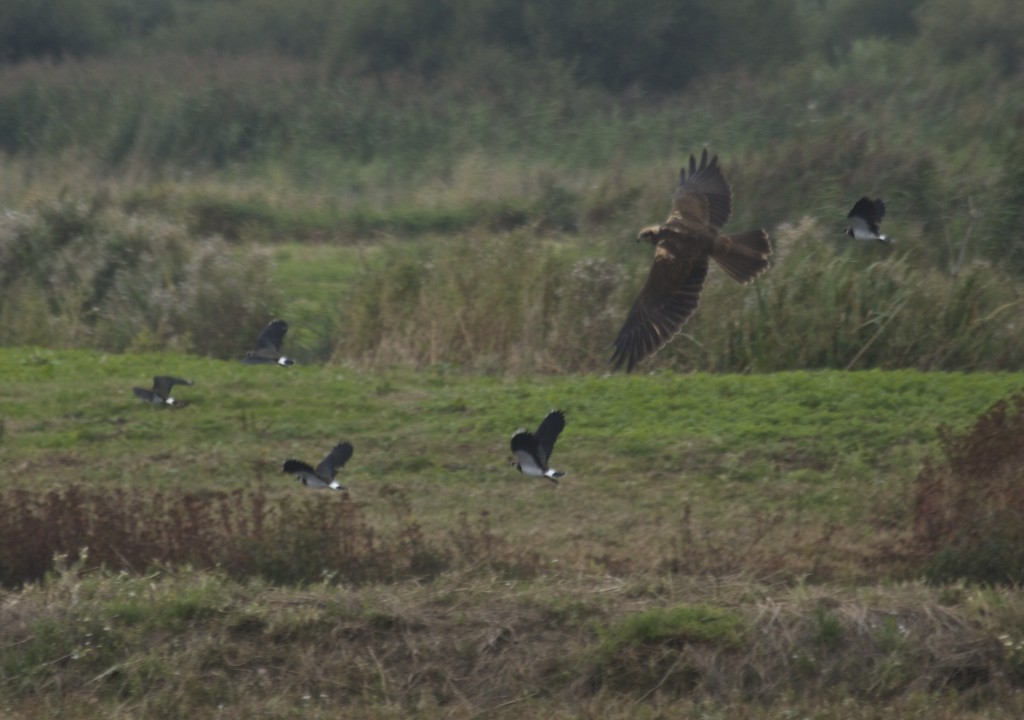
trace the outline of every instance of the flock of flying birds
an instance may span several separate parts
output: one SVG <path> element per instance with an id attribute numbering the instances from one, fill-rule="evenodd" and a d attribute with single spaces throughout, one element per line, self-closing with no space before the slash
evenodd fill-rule
<path id="1" fill-rule="evenodd" d="M 646 281 L 615 340 L 611 360 L 616 370 L 624 367 L 629 372 L 668 343 L 696 311 L 712 258 L 732 279 L 746 285 L 767 271 L 773 246 L 764 228 L 730 235 L 721 232 L 732 212 L 732 194 L 715 154 L 709 162 L 706 148 L 698 162 L 694 155 L 680 171 L 680 181 L 673 195 L 670 214 L 665 222 L 642 229 L 637 238 L 655 246 L 654 261 Z M 564 412 L 555 409 L 544 418 L 535 433 L 519 428 L 511 439 L 512 465 L 526 476 L 545 477 L 555 483 L 566 473 L 550 468 L 549 461 L 556 441 L 565 426 Z M 343 441 L 336 445 L 315 468 L 300 460 L 286 459 L 281 468 L 307 487 L 345 490 L 335 477 L 353 454 L 353 445 Z M 846 234 L 856 240 L 892 241 L 878 228 L 886 212 L 882 199 L 860 198 L 849 212 Z M 245 353 L 242 363 L 289 366 L 295 363 L 281 352 L 288 325 L 282 320 L 274 320 L 259 335 L 256 349 Z M 182 406 L 170 395 L 174 385 L 193 385 L 189 380 L 168 376 L 155 376 L 152 389 L 133 388 L 136 397 L 159 406 Z"/>

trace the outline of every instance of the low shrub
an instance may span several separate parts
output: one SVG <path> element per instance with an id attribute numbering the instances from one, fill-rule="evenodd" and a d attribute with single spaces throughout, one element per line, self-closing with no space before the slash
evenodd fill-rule
<path id="1" fill-rule="evenodd" d="M 574 371 L 603 367 L 617 319 L 615 308 L 621 270 L 606 261 L 588 257 L 573 259 L 572 253 L 534 232 L 521 231 L 490 236 L 475 234 L 438 242 L 430 248 L 402 248 L 388 251 L 359 277 L 352 293 L 361 301 L 349 309 L 347 329 L 336 356 L 371 366 L 453 364 L 494 371 Z"/>
<path id="2" fill-rule="evenodd" d="M 947 427 L 939 431 L 945 459 L 926 464 L 917 477 L 914 532 L 916 541 L 925 558 L 925 574 L 933 582 L 963 579 L 981 582 L 1018 584 L 1024 581 L 1024 390 L 1010 397 L 999 401 L 983 414 L 967 432 L 957 433 Z"/>
<path id="3" fill-rule="evenodd" d="M 218 569 L 235 578 L 260 577 L 277 584 L 300 584 L 328 580 L 351 583 L 431 576 L 453 567 L 486 565 L 519 577 L 533 574 L 537 565 L 528 555 L 521 558 L 492 533 L 484 517 L 478 524 L 464 518 L 447 538 L 427 537 L 402 491 L 386 488 L 382 492 L 395 522 L 374 527 L 346 493 L 271 494 L 265 491 L 147 491 L 73 486 L 44 493 L 21 489 L 0 492 L 0 586 L 17 586 L 40 579 L 53 570 L 56 557 L 89 568 L 98 567 L 140 573 L 153 566 L 184 566 Z"/>

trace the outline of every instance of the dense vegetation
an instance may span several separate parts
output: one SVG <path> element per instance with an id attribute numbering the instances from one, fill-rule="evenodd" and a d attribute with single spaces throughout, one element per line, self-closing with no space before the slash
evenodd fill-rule
<path id="1" fill-rule="evenodd" d="M 1018 129 L 1024 103 L 1020 72 L 1021 12 L 1013 2 L 954 0 L 884 3 L 733 3 L 521 3 L 303 2 L 285 7 L 265 2 L 54 2 L 49 14 L 26 2 L 9 3 L 0 20 L 12 42 L 0 89 L 0 146 L 7 152 L 0 200 L 10 209 L 0 233 L 5 272 L 2 340 L 112 349 L 171 347 L 226 357 L 231 342 L 205 336 L 201 301 L 176 299 L 194 292 L 183 268 L 214 247 L 222 265 L 205 277 L 222 278 L 238 253 L 210 238 L 243 245 L 242 256 L 271 243 L 333 246 L 338 254 L 308 251 L 315 260 L 285 276 L 266 265 L 241 268 L 245 286 L 267 288 L 257 301 L 221 291 L 238 336 L 249 336 L 267 314 L 287 315 L 304 334 L 293 335 L 300 357 L 376 364 L 441 362 L 520 371 L 597 370 L 649 262 L 649 252 L 628 242 L 638 227 L 664 215 L 678 164 L 703 144 L 720 153 L 736 194 L 733 228 L 765 225 L 776 239 L 776 267 L 755 290 L 711 293 L 688 334 L 650 366 L 743 370 L 813 367 L 1017 368 L 1022 360 L 1020 275 L 1024 270 L 1020 192 L 1024 150 Z M 75 274 L 53 270 L 74 247 L 105 245 L 138 234 L 187 239 L 170 259 L 157 248 Z M 882 195 L 890 205 L 884 228 L 898 240 L 893 247 L 848 247 L 841 234 L 844 213 L 860 194 Z M 153 262 L 167 267 L 148 298 L 134 293 L 145 312 L 121 313 L 125 274 L 153 278 Z M 303 275 L 322 273 L 328 263 L 339 282 L 310 288 Z M 37 249 L 13 262 L 11 256 L 28 241 Z M 486 307 L 486 320 L 461 316 Z"/>
<path id="2" fill-rule="evenodd" d="M 1013 0 L 615 0 L 548 2 L 537 0 L 8 0 L 0 4 L 0 712 L 3 717 L 429 717 L 1014 718 L 1024 715 L 1024 604 L 1021 599 L 1024 306 L 1024 4 Z M 704 146 L 719 154 L 736 196 L 730 230 L 765 226 L 775 242 L 774 267 L 752 287 L 738 287 L 715 270 L 686 332 L 633 376 L 606 374 L 610 343 L 649 267 L 651 248 L 633 243 L 638 228 L 664 217 L 680 164 Z M 556 455 L 569 474 L 559 486 L 525 480 L 504 464 L 509 433 L 558 405 L 570 418 Z M 342 435 L 356 445 L 343 494 L 305 492 L 278 471 L 285 456 L 315 461 Z M 885 198 L 891 246 L 853 244 L 842 235 L 846 211 L 861 194 Z M 236 361 L 270 317 L 285 317 L 295 368 L 247 367 Z M 142 406 L 129 391 L 162 371 L 193 378 L 176 412 Z"/>

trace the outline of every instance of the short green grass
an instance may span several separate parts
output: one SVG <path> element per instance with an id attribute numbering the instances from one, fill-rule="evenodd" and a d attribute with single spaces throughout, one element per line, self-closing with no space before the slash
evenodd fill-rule
<path id="1" fill-rule="evenodd" d="M 399 488 L 428 533 L 446 535 L 460 516 L 485 517 L 495 533 L 542 548 L 549 559 L 581 565 L 651 567 L 679 557 L 682 545 L 712 541 L 707 532 L 739 533 L 744 554 L 764 549 L 762 533 L 785 526 L 803 549 L 781 563 L 792 570 L 812 565 L 814 540 L 831 527 L 858 544 L 880 529 L 908 528 L 913 480 L 923 460 L 934 455 L 939 425 L 962 428 L 994 402 L 1024 386 L 1024 375 L 897 372 L 797 372 L 766 375 L 595 375 L 524 377 L 469 374 L 441 368 L 366 373 L 336 365 L 257 366 L 174 354 L 107 355 L 94 352 L 2 349 L 0 371 L 5 379 L 2 487 L 58 488 L 69 483 L 184 489 L 257 487 L 282 492 L 300 492 L 295 480 L 280 473 L 281 461 L 292 456 L 315 464 L 340 439 L 352 441 L 356 453 L 341 475 L 353 498 L 381 523 L 392 516 L 384 492 Z M 508 439 L 518 427 L 534 428 L 548 410 L 559 407 L 569 420 L 551 461 L 568 474 L 558 486 L 522 477 L 509 465 Z M 187 406 L 173 411 L 147 406 L 132 396 L 132 386 L 149 386 L 153 374 L 175 374 L 195 381 L 175 393 Z M 837 569 L 858 574 L 866 569 L 837 562 Z"/>
<path id="2" fill-rule="evenodd" d="M 740 643 L 745 628 L 742 617 L 734 611 L 703 604 L 685 604 L 667 608 L 661 607 L 623 618 L 616 626 L 605 631 L 600 651 L 607 659 L 632 648 L 672 641 L 680 644 L 691 643 L 704 644 L 726 648 L 736 648 Z"/>

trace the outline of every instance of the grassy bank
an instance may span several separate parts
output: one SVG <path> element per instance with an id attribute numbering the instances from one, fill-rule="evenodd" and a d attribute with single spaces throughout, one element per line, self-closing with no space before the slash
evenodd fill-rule
<path id="1" fill-rule="evenodd" d="M 340 366 L 263 367 L 171 354 L 108 355 L 86 351 L 0 350 L 4 387 L 0 563 L 13 584 L 0 592 L 0 683 L 3 712 L 9 717 L 250 716 L 466 717 L 487 716 L 768 718 L 783 713 L 850 719 L 901 716 L 1010 718 L 1019 713 L 1021 604 L 1016 592 L 951 582 L 931 587 L 919 583 L 927 568 L 913 527 L 921 522 L 920 477 L 949 451 L 954 475 L 970 456 L 971 442 L 941 446 L 941 431 L 966 438 L 977 415 L 1024 384 L 1020 374 L 881 372 L 799 372 L 765 375 L 493 376 L 444 369 L 367 373 Z M 554 459 L 569 474 L 557 485 L 522 477 L 506 464 L 508 436 L 557 405 L 569 418 Z M 356 453 L 341 474 L 347 494 L 308 491 L 278 471 L 285 456 L 317 461 L 340 437 L 352 441 Z M 164 411 L 139 403 L 129 389 L 164 371 L 196 381 L 176 394 L 185 407 Z M 994 561 L 998 548 L 982 547 L 980 555 L 954 554 L 950 561 Z M 963 488 L 993 489 L 976 470 Z"/>

